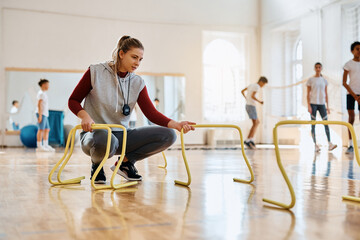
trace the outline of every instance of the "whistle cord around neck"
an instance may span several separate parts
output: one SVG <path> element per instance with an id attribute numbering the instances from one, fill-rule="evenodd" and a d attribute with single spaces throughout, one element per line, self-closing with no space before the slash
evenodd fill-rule
<path id="1" fill-rule="evenodd" d="M 124 100 L 124 105 L 128 105 L 129 101 L 129 97 L 130 85 L 130 81 L 131 77 L 129 75 L 128 86 L 128 93 L 127 98 L 125 103 L 125 98 L 124 93 L 122 87 L 121 81 L 119 80 L 118 79 L 120 86 L 120 87 Z"/>

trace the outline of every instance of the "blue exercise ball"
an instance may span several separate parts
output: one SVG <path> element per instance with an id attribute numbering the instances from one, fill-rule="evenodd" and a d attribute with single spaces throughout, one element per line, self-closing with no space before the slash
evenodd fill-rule
<path id="1" fill-rule="evenodd" d="M 28 125 L 21 128 L 20 133 L 20 139 L 23 144 L 24 145 L 29 148 L 36 148 L 37 146 L 37 135 L 38 127 L 35 125 Z"/>

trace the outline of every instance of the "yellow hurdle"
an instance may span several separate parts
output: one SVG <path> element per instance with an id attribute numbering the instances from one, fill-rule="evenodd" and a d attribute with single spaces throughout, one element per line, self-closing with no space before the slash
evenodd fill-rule
<path id="1" fill-rule="evenodd" d="M 248 184 L 254 181 L 254 176 L 253 171 L 246 156 L 244 149 L 243 138 L 241 130 L 237 125 L 219 124 L 201 124 L 199 125 L 193 125 L 193 127 L 198 128 L 233 128 L 238 130 L 240 137 L 241 146 L 242 154 L 251 176 L 250 180 L 245 180 L 237 178 L 233 178 L 234 181 Z M 181 140 L 182 154 L 187 174 L 188 178 L 188 181 L 186 182 L 175 180 L 175 184 L 177 184 L 185 186 L 189 186 L 191 183 L 191 175 L 190 171 L 185 152 L 184 136 L 183 129 L 181 131 Z"/>
<path id="2" fill-rule="evenodd" d="M 115 124 L 93 124 L 91 129 L 104 129 L 108 131 L 107 146 L 105 155 L 102 161 L 92 177 L 91 182 L 92 187 L 97 190 L 102 189 L 118 189 L 130 186 L 135 185 L 139 182 L 135 181 L 120 184 L 114 184 L 114 180 L 118 170 L 125 156 L 127 136 L 127 131 L 125 127 L 121 125 Z M 99 186 L 95 185 L 94 181 L 96 178 L 100 170 L 103 166 L 108 158 L 110 149 L 111 139 L 111 135 L 112 131 L 111 128 L 120 128 L 123 130 L 123 134 L 122 151 L 118 162 L 113 173 L 110 181 L 110 185 L 105 185 Z M 80 124 L 78 125 L 70 131 L 68 139 L 66 144 L 65 151 L 63 156 L 56 164 L 51 171 L 48 177 L 49 182 L 53 185 L 57 185 L 74 184 L 81 183 L 81 179 L 82 180 L 86 178 L 83 176 L 66 180 L 61 180 L 61 174 L 69 160 L 72 155 L 74 147 L 76 131 L 82 129 Z M 53 175 L 62 162 L 62 164 L 57 175 L 57 181 L 53 181 L 52 178 Z M 69 146 L 70 144 L 70 152 L 68 153 Z"/>
<path id="3" fill-rule="evenodd" d="M 356 136 L 352 125 L 346 122 L 338 121 L 315 121 L 293 120 L 284 120 L 286 121 L 281 121 L 276 124 L 273 130 L 273 141 L 274 141 L 276 157 L 278 166 L 282 174 L 290 192 L 291 198 L 291 202 L 289 205 L 275 201 L 263 198 L 263 201 L 286 209 L 290 209 L 295 205 L 296 199 L 295 193 L 291 183 L 285 171 L 281 161 L 278 143 L 277 130 L 278 127 L 284 125 L 291 125 L 295 124 L 308 125 L 314 125 L 318 124 L 329 125 L 341 125 L 346 126 L 349 130 L 351 134 L 354 144 L 355 154 L 357 162 L 360 167 L 360 161 Z M 349 196 L 343 196 L 342 199 L 344 200 L 355 201 L 360 202 L 360 198 Z"/>
<path id="4" fill-rule="evenodd" d="M 167 160 L 164 152 L 162 152 L 162 155 L 164 159 L 165 164 L 164 162 L 164 166 L 158 165 L 159 168 L 164 168 L 164 170 L 167 166 Z"/>

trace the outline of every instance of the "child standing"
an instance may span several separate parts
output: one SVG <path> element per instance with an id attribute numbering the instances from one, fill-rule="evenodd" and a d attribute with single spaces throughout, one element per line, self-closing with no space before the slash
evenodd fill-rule
<path id="1" fill-rule="evenodd" d="M 257 115 L 256 106 L 256 102 L 263 104 L 264 102 L 257 99 L 255 96 L 259 89 L 263 87 L 264 85 L 268 83 L 268 81 L 266 77 L 260 77 L 257 83 L 251 84 L 246 88 L 244 88 L 241 92 L 244 97 L 245 97 L 246 101 L 246 110 L 250 119 L 252 120 L 252 124 L 253 124 L 251 128 L 247 138 L 244 142 L 250 149 L 256 149 L 256 146 L 254 142 L 254 137 L 256 129 L 260 122 L 259 121 Z M 247 93 L 245 96 L 245 91 L 247 91 Z"/>
<path id="2" fill-rule="evenodd" d="M 343 81 L 343 85 L 346 89 L 348 93 L 347 96 L 347 108 L 349 117 L 348 122 L 353 125 L 355 118 L 354 107 L 355 109 L 355 101 L 359 102 L 358 103 L 358 109 L 360 110 L 360 71 L 360 42 L 357 41 L 351 44 L 351 51 L 353 55 L 353 59 L 349 60 L 344 66 Z M 351 135 L 349 130 L 349 146 L 345 154 L 353 153 L 354 149 L 353 147 L 353 143 Z M 347 85 L 347 76 L 349 75 L 350 81 Z"/>
<path id="3" fill-rule="evenodd" d="M 41 79 L 38 83 L 40 87 L 40 89 L 37 95 L 38 105 L 37 103 L 36 115 L 38 120 L 37 145 L 37 151 L 55 151 L 48 143 L 48 138 L 50 130 L 49 122 L 48 119 L 49 115 L 48 98 L 46 92 L 49 88 L 49 81 L 45 79 Z"/>
<path id="4" fill-rule="evenodd" d="M 308 110 L 311 116 L 311 120 L 316 120 L 317 110 L 320 113 L 322 120 L 328 120 L 327 112 L 330 114 L 328 99 L 327 88 L 328 84 L 327 80 L 323 78 L 321 74 L 322 68 L 322 64 L 318 62 L 314 65 L 315 71 L 315 76 L 310 78 L 307 82 L 307 96 Z M 338 146 L 331 143 L 330 136 L 329 125 L 324 125 L 327 138 L 328 142 L 328 150 L 330 151 L 336 148 Z M 315 152 L 321 151 L 319 147 L 316 143 L 315 129 L 315 125 L 312 125 L 311 128 L 312 137 L 315 145 Z"/>
<path id="5" fill-rule="evenodd" d="M 12 107 L 10 111 L 10 114 L 14 114 L 18 112 L 19 104 L 20 103 L 16 100 L 15 99 L 12 103 Z M 11 124 L 14 131 L 16 131 L 20 129 L 19 123 L 14 122 L 11 116 L 10 118 L 10 124 Z"/>

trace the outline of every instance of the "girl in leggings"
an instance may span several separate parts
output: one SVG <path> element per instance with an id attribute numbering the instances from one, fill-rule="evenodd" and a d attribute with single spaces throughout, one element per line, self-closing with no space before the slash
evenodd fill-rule
<path id="1" fill-rule="evenodd" d="M 322 68 L 322 64 L 318 62 L 315 65 L 315 76 L 310 78 L 307 82 L 307 96 L 308 110 L 311 115 L 311 120 L 316 120 L 317 110 L 320 114 L 323 120 L 329 120 L 327 115 L 330 111 L 328 104 L 328 100 L 327 87 L 328 83 L 326 79 L 323 78 L 321 74 Z M 330 134 L 328 125 L 324 125 L 327 138 L 328 142 L 328 150 L 330 151 L 336 148 L 338 146 L 331 143 Z M 319 147 L 316 143 L 315 129 L 315 125 L 311 125 L 311 131 L 312 137 L 315 144 L 315 152 L 321 151 Z"/>
<path id="2" fill-rule="evenodd" d="M 131 113 L 137 103 L 147 118 L 156 125 L 149 126 L 131 129 L 128 129 L 127 138 L 126 155 L 117 173 L 129 181 L 142 179 L 134 165 L 138 161 L 165 150 L 174 143 L 176 139 L 176 135 L 173 129 L 180 131 L 183 129 L 185 133 L 195 128 L 192 125 L 196 123 L 186 121 L 178 122 L 168 118 L 156 110 L 150 99 L 143 78 L 133 73 L 139 66 L 143 58 L 144 48 L 140 41 L 129 36 L 123 36 L 118 42 L 117 46 L 113 52 L 112 61 L 91 65 L 85 73 L 73 92 L 69 99 L 68 105 L 70 110 L 81 119 L 81 124 L 83 131 L 80 135 L 81 147 L 85 154 L 91 157 L 92 165 L 91 178 L 105 155 L 107 140 L 107 130 L 92 130 L 91 125 L 95 123 L 102 124 L 120 124 L 127 128 L 129 123 Z M 113 128 L 112 132 L 109 158 L 115 155 L 120 155 L 122 150 L 122 140 L 123 134 L 122 129 Z M 94 182 L 99 183 L 105 183 L 107 179 L 102 168 Z M 80 104 L 85 99 L 83 107 Z M 115 169 L 115 164 L 110 170 Z"/>

